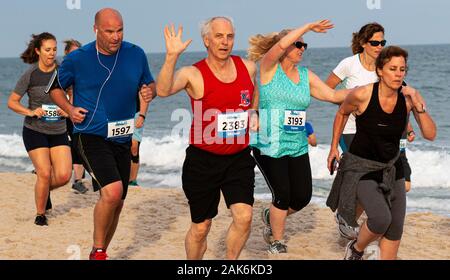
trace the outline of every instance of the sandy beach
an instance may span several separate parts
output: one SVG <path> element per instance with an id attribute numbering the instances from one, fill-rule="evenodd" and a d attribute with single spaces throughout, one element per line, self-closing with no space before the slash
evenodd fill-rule
<path id="1" fill-rule="evenodd" d="M 0 259 L 6 260 L 19 259 L 31 260 L 42 259 L 87 259 L 92 241 L 93 219 L 93 207 L 98 197 L 98 193 L 75 194 L 68 185 L 58 189 L 52 193 L 53 211 L 48 215 L 49 227 L 41 227 L 34 225 L 34 174 L 0 173 L 0 177 L 3 184 L 0 190 L 1 209 L 0 217 Z M 190 223 L 189 207 L 181 188 L 166 189 L 130 188 L 117 231 L 108 251 L 109 259 L 160 259 L 164 260 L 185 259 L 184 246 L 184 237 Z M 266 251 L 267 247 L 262 237 L 263 224 L 260 218 L 260 210 L 269 202 L 255 201 L 252 232 L 240 258 L 254 260 L 277 259 L 313 260 L 320 259 L 342 260 L 346 242 L 338 236 L 332 212 L 327 208 L 312 204 L 288 219 L 286 231 L 287 243 L 289 253 L 280 255 L 269 255 Z M 450 218 L 429 213 L 408 213 L 403 238 L 398 257 L 403 260 L 428 259 L 450 259 Z M 214 220 L 208 239 L 208 249 L 204 259 L 223 259 L 225 255 L 225 247 L 224 238 L 231 219 L 225 205 L 221 203 L 219 214 Z"/>

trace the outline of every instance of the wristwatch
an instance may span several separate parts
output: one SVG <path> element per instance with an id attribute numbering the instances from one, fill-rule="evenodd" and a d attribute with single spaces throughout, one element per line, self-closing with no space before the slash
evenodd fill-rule
<path id="1" fill-rule="evenodd" d="M 421 111 L 417 110 L 418 109 L 414 106 L 415 111 L 420 114 L 421 113 L 425 113 L 426 111 L 426 109 L 424 105 L 423 104 L 422 102 L 421 107 L 422 105 L 422 110 Z"/>

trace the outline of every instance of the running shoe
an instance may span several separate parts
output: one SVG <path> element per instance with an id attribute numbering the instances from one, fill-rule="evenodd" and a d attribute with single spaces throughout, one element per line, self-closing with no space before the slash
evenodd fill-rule
<path id="1" fill-rule="evenodd" d="M 354 244 L 356 244 L 357 240 L 355 240 L 357 239 L 349 241 L 349 242 L 346 247 L 345 253 L 344 260 L 363 260 L 364 250 L 363 252 L 359 252 L 354 248 Z"/>
<path id="2" fill-rule="evenodd" d="M 34 224 L 35 223 L 36 225 L 43 226 L 48 226 L 48 224 L 46 216 L 43 214 L 41 214 L 36 216 Z"/>
<path id="3" fill-rule="evenodd" d="M 336 213 L 336 214 L 335 218 L 338 225 L 338 229 L 340 234 L 342 237 L 347 239 L 352 240 L 356 239 L 358 236 L 358 227 L 353 227 L 347 224 L 347 223 L 339 213 Z"/>
<path id="4" fill-rule="evenodd" d="M 139 185 L 137 181 L 138 180 L 133 180 L 131 181 L 130 181 L 128 185 L 131 186 L 133 186 L 138 187 Z"/>
<path id="5" fill-rule="evenodd" d="M 271 244 L 273 241 L 273 236 L 272 232 L 271 227 L 269 227 L 265 226 L 263 230 L 263 236 L 264 240 L 267 244 Z"/>
<path id="6" fill-rule="evenodd" d="M 263 208 L 261 212 L 261 218 L 264 224 L 268 227 L 270 227 L 270 212 L 269 208 Z"/>
<path id="7" fill-rule="evenodd" d="M 107 260 L 108 256 L 106 253 L 106 250 L 99 248 L 95 249 L 95 247 L 91 252 L 89 256 L 89 260 Z"/>
<path id="8" fill-rule="evenodd" d="M 73 183 L 72 188 L 77 193 L 83 194 L 87 192 L 88 190 L 88 188 L 86 188 L 81 180 L 80 180 Z"/>
<path id="9" fill-rule="evenodd" d="M 278 240 L 274 240 L 269 246 L 268 253 L 272 254 L 276 254 L 287 253 L 287 246 L 282 242 Z"/>

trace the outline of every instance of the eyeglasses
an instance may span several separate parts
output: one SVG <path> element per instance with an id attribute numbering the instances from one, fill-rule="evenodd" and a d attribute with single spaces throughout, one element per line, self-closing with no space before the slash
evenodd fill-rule
<path id="1" fill-rule="evenodd" d="M 385 46 L 387 41 L 385 40 L 379 41 L 373 40 L 369 40 L 368 43 L 370 43 L 371 46 L 375 47 L 380 45 L 384 47 Z"/>
<path id="2" fill-rule="evenodd" d="M 296 48 L 301 49 L 303 46 L 305 50 L 307 49 L 308 45 L 309 44 L 299 41 L 294 42 L 293 44 Z"/>

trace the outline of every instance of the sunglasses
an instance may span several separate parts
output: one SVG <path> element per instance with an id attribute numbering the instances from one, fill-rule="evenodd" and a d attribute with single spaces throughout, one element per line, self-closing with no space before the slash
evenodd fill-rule
<path id="1" fill-rule="evenodd" d="M 308 45 L 307 43 L 304 43 L 300 41 L 297 41 L 292 44 L 296 47 L 296 48 L 301 49 L 303 46 L 305 50 L 307 49 Z"/>
<path id="2" fill-rule="evenodd" d="M 387 41 L 385 40 L 379 41 L 373 40 L 369 40 L 368 43 L 370 43 L 371 46 L 375 47 L 380 45 L 384 47 L 385 46 Z"/>

